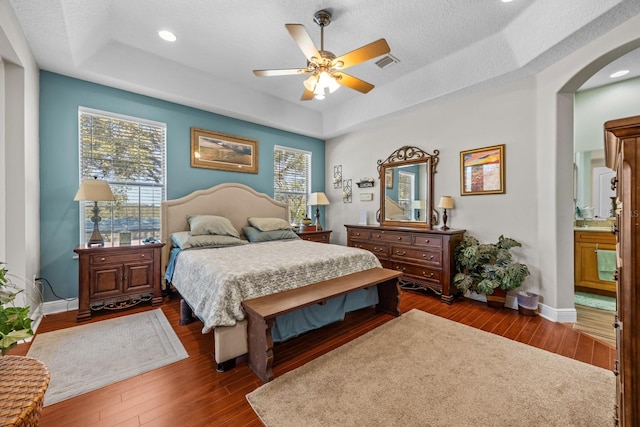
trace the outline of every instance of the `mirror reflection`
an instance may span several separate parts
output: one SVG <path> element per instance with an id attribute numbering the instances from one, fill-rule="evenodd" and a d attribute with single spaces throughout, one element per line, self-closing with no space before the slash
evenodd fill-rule
<path id="1" fill-rule="evenodd" d="M 606 167 L 604 157 L 604 150 L 589 150 L 575 153 L 575 179 L 574 198 L 576 210 L 576 219 L 606 219 L 614 215 L 615 206 L 612 202 L 612 198 L 615 198 L 615 191 L 611 189 L 611 179 L 616 176 L 616 172 Z"/>
<path id="2" fill-rule="evenodd" d="M 439 152 L 435 150 L 433 155 L 427 153 L 416 147 L 405 146 L 395 151 L 385 161 L 379 160 L 378 165 L 380 174 L 381 190 L 380 223 L 386 225 L 423 228 L 432 226 L 434 221 L 432 214 L 427 214 L 433 212 L 433 192 L 432 188 L 433 174 L 438 160 L 437 156 Z"/>

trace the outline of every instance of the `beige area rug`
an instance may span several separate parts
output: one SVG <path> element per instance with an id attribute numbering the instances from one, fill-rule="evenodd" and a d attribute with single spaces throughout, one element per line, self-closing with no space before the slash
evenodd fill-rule
<path id="1" fill-rule="evenodd" d="M 248 401 L 266 426 L 483 426 L 613 426 L 615 384 L 613 372 L 545 351 L 416 310 L 412 310 L 349 343 L 267 383 L 247 395 Z"/>
<path id="2" fill-rule="evenodd" d="M 187 353 L 161 309 L 148 311 L 37 335 L 28 352 L 28 356 L 41 360 L 48 367 L 51 376 L 49 385 L 45 394 L 44 405 L 50 405 L 105 386 L 158 368 L 188 357 Z"/>

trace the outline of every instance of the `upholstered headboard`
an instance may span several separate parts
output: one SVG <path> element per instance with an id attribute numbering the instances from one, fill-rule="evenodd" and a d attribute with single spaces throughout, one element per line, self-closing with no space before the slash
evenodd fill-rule
<path id="1" fill-rule="evenodd" d="M 198 190 L 180 198 L 163 202 L 161 206 L 161 241 L 167 244 L 163 247 L 162 268 L 163 275 L 168 262 L 171 244 L 170 237 L 172 233 L 189 230 L 187 216 L 197 214 L 222 216 L 228 218 L 242 236 L 242 227 L 248 226 L 248 217 L 274 217 L 288 219 L 288 205 L 276 201 L 264 193 L 259 193 L 245 185 L 237 183 L 225 183 L 206 189 Z"/>

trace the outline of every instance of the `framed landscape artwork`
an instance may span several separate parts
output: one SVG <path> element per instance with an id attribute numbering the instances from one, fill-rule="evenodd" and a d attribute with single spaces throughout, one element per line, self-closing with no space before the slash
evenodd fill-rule
<path id="1" fill-rule="evenodd" d="M 498 194 L 505 193 L 504 156 L 505 144 L 493 146 L 460 152 L 461 172 L 461 195 Z"/>
<path id="2" fill-rule="evenodd" d="M 191 128 L 191 167 L 204 168 L 258 174 L 258 140 L 247 138 L 196 128 Z"/>

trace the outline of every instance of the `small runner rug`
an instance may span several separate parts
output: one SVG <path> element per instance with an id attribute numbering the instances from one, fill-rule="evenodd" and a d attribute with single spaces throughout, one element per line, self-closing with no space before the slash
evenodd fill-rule
<path id="1" fill-rule="evenodd" d="M 615 298 L 611 297 L 588 293 L 580 292 L 574 292 L 574 300 L 575 304 L 596 308 L 608 311 L 616 311 L 616 302 Z"/>
<path id="2" fill-rule="evenodd" d="M 40 360 L 48 367 L 51 376 L 49 385 L 45 394 L 44 405 L 50 405 L 105 386 L 164 366 L 188 357 L 187 353 L 161 309 L 152 310 L 51 332 L 36 335 L 27 355 Z"/>
<path id="3" fill-rule="evenodd" d="M 264 424 L 269 427 L 298 426 L 492 426 L 613 426 L 615 398 L 615 378 L 612 372 L 414 309 L 401 316 L 322 356 L 261 386 L 247 395 L 247 399 Z"/>

